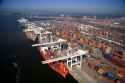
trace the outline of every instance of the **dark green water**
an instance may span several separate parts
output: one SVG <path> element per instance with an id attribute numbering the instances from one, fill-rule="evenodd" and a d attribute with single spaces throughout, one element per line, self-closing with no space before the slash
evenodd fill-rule
<path id="1" fill-rule="evenodd" d="M 68 73 L 67 78 L 64 78 L 59 74 L 54 71 L 47 65 L 45 65 L 41 64 L 41 60 L 43 60 L 37 49 L 38 48 L 35 48 L 31 47 L 32 42 L 29 40 L 27 38 L 23 32 L 22 31 L 22 27 L 18 25 L 17 19 L 20 17 L 14 16 L 9 16 L 11 15 L 5 16 L 1 15 L 0 18 L 0 69 L 1 83 L 5 83 L 9 82 L 12 83 L 16 83 L 16 77 L 18 68 L 14 67 L 12 63 L 14 62 L 18 63 L 20 68 L 19 83 L 77 83 L 77 81 L 69 74 Z"/>

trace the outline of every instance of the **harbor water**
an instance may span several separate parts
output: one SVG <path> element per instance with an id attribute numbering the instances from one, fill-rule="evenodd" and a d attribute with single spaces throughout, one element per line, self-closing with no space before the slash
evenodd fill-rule
<path id="1" fill-rule="evenodd" d="M 67 78 L 65 78 L 56 72 L 51 69 L 48 65 L 41 64 L 41 62 L 43 59 L 39 52 L 38 52 L 37 48 L 32 47 L 30 46 L 34 43 L 28 39 L 23 31 L 22 33 L 22 31 L 23 27 L 18 24 L 17 19 L 21 18 L 19 16 L 9 15 L 0 15 L 0 51 L 0 65 L 1 63 L 0 72 L 1 72 L 0 74 L 2 78 L 1 82 L 4 83 L 10 82 L 13 83 L 45 83 L 43 82 L 48 83 L 48 82 L 55 83 L 77 83 L 77 81 L 69 74 L 68 73 Z"/>

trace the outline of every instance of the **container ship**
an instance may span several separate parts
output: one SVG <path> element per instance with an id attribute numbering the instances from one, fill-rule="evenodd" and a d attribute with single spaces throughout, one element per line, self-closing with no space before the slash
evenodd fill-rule
<path id="1" fill-rule="evenodd" d="M 51 62 L 53 63 L 48 63 L 49 66 L 54 70 L 60 74 L 64 77 L 66 77 L 67 73 L 68 75 L 69 70 L 68 69 L 63 62 Z M 54 54 L 50 51 L 49 51 L 47 47 L 39 47 L 38 49 L 40 53 L 45 60 L 52 59 L 50 58 L 54 57 Z"/>

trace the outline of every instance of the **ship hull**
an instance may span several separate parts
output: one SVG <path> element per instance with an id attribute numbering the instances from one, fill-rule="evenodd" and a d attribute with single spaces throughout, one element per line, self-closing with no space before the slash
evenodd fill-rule
<path id="1" fill-rule="evenodd" d="M 64 77 L 66 77 L 66 75 L 67 75 L 69 71 L 67 67 L 68 66 L 64 66 L 66 65 L 62 62 L 58 62 L 60 61 L 56 62 L 48 63 L 49 66 L 55 71 L 60 74 Z M 46 60 L 47 60 L 54 56 L 53 53 L 52 53 L 48 51 L 47 50 L 46 55 L 41 49 L 41 47 L 38 48 L 38 49 L 42 57 Z"/>

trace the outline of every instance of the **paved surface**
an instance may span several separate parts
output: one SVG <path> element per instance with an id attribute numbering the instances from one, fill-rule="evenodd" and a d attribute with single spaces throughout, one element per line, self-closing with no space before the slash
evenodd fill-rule
<path id="1" fill-rule="evenodd" d="M 80 70 L 82 69 L 77 66 L 74 66 L 72 70 L 69 72 L 73 73 L 73 77 L 74 75 L 77 81 L 78 80 L 79 83 L 97 83 L 96 80 L 95 80 L 86 73 L 86 72 Z"/>
<path id="2" fill-rule="evenodd" d="M 89 68 L 86 62 L 84 61 L 83 60 L 82 67 L 82 71 L 85 72 L 90 76 L 98 83 L 109 83 L 109 81 L 102 77 L 101 74 L 100 74 L 93 70 Z"/>
<path id="3" fill-rule="evenodd" d="M 78 66 L 74 66 L 72 70 L 70 70 L 70 74 L 74 76 L 73 77 L 77 80 L 78 80 L 79 83 L 109 83 L 109 81 L 102 77 L 100 74 L 93 70 L 88 67 L 87 64 L 86 60 L 83 60 L 82 67 L 81 68 Z"/>

